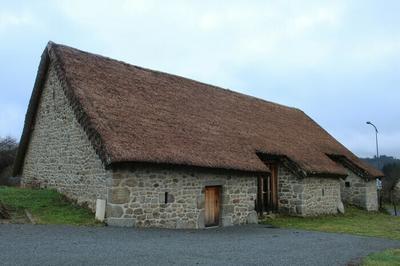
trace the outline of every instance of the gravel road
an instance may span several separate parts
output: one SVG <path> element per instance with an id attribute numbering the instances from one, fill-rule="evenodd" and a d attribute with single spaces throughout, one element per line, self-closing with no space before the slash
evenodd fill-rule
<path id="1" fill-rule="evenodd" d="M 144 229 L 101 227 L 78 227 L 54 225 L 26 225 L 4 224 L 0 226 L 0 265 L 7 265 L 156 265 L 167 265 L 171 264 L 186 265 L 200 264 L 213 265 L 324 265 L 345 265 L 350 261 L 355 261 L 371 252 L 380 251 L 387 248 L 400 247 L 400 241 L 393 241 L 384 239 L 346 235 L 271 228 L 261 225 L 246 226 L 200 230 L 178 230 Z"/>

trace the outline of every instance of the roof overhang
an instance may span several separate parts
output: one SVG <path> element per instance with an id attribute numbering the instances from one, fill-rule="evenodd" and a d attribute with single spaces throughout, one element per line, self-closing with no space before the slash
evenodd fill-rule
<path id="1" fill-rule="evenodd" d="M 377 177 L 381 177 L 384 175 L 380 176 L 374 176 L 372 175 L 367 171 L 363 169 L 354 163 L 345 156 L 344 155 L 334 154 L 328 154 L 326 155 L 334 161 L 339 163 L 354 173 L 367 181 L 369 181 L 374 179 Z"/>

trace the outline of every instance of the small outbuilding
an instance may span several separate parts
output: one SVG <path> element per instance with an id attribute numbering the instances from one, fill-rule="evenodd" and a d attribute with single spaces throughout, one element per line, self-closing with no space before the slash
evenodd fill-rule
<path id="1" fill-rule="evenodd" d="M 50 42 L 44 50 L 27 112 L 14 172 L 22 177 L 22 186 L 54 188 L 80 204 L 86 204 L 94 211 L 97 199 L 106 200 L 106 220 L 108 224 L 126 226 L 180 228 L 200 228 L 257 222 L 258 215 L 268 212 L 280 212 L 292 215 L 305 216 L 336 213 L 343 200 L 370 210 L 377 210 L 377 194 L 373 187 L 376 177 L 383 176 L 381 172 L 365 164 L 324 130 L 301 110 L 266 101 L 178 76 L 134 66 L 126 63 Z"/>

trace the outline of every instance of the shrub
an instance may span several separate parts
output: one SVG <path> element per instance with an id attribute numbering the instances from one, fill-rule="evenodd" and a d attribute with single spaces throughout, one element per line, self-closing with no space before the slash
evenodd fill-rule
<path id="1" fill-rule="evenodd" d="M 5 138 L 0 137 L 0 184 L 5 184 L 5 185 L 9 184 L 9 178 L 12 174 L 12 166 L 16 157 L 17 150 L 18 148 L 18 144 L 15 138 L 11 137 L 3 137 Z"/>

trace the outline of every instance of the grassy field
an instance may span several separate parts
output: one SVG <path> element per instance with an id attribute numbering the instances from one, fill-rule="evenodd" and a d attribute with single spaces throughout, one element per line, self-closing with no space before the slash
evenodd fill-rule
<path id="1" fill-rule="evenodd" d="M 396 265 L 400 265 L 400 249 L 391 249 L 383 252 L 373 253 L 366 257 L 363 261 L 363 265 L 368 266 L 383 266 Z"/>
<path id="2" fill-rule="evenodd" d="M 293 228 L 328 232 L 345 233 L 365 236 L 382 237 L 393 239 L 400 240 L 400 217 L 396 217 L 380 212 L 369 212 L 352 207 L 346 207 L 346 213 L 342 215 L 330 215 L 315 217 L 306 217 L 308 218 L 296 217 L 280 216 L 273 218 L 263 220 L 262 223 L 270 224 L 279 227 Z"/>
<path id="3" fill-rule="evenodd" d="M 94 218 L 94 214 L 89 211 L 89 210 L 76 205 L 68 201 L 60 194 L 54 190 L 42 189 L 29 189 L 10 187 L 0 187 L 0 201 L 13 211 L 12 216 L 17 219 L 23 217 L 25 210 L 28 210 L 32 215 L 36 223 L 41 224 L 59 224 L 82 225 L 99 225 L 100 223 L 96 222 Z"/>

